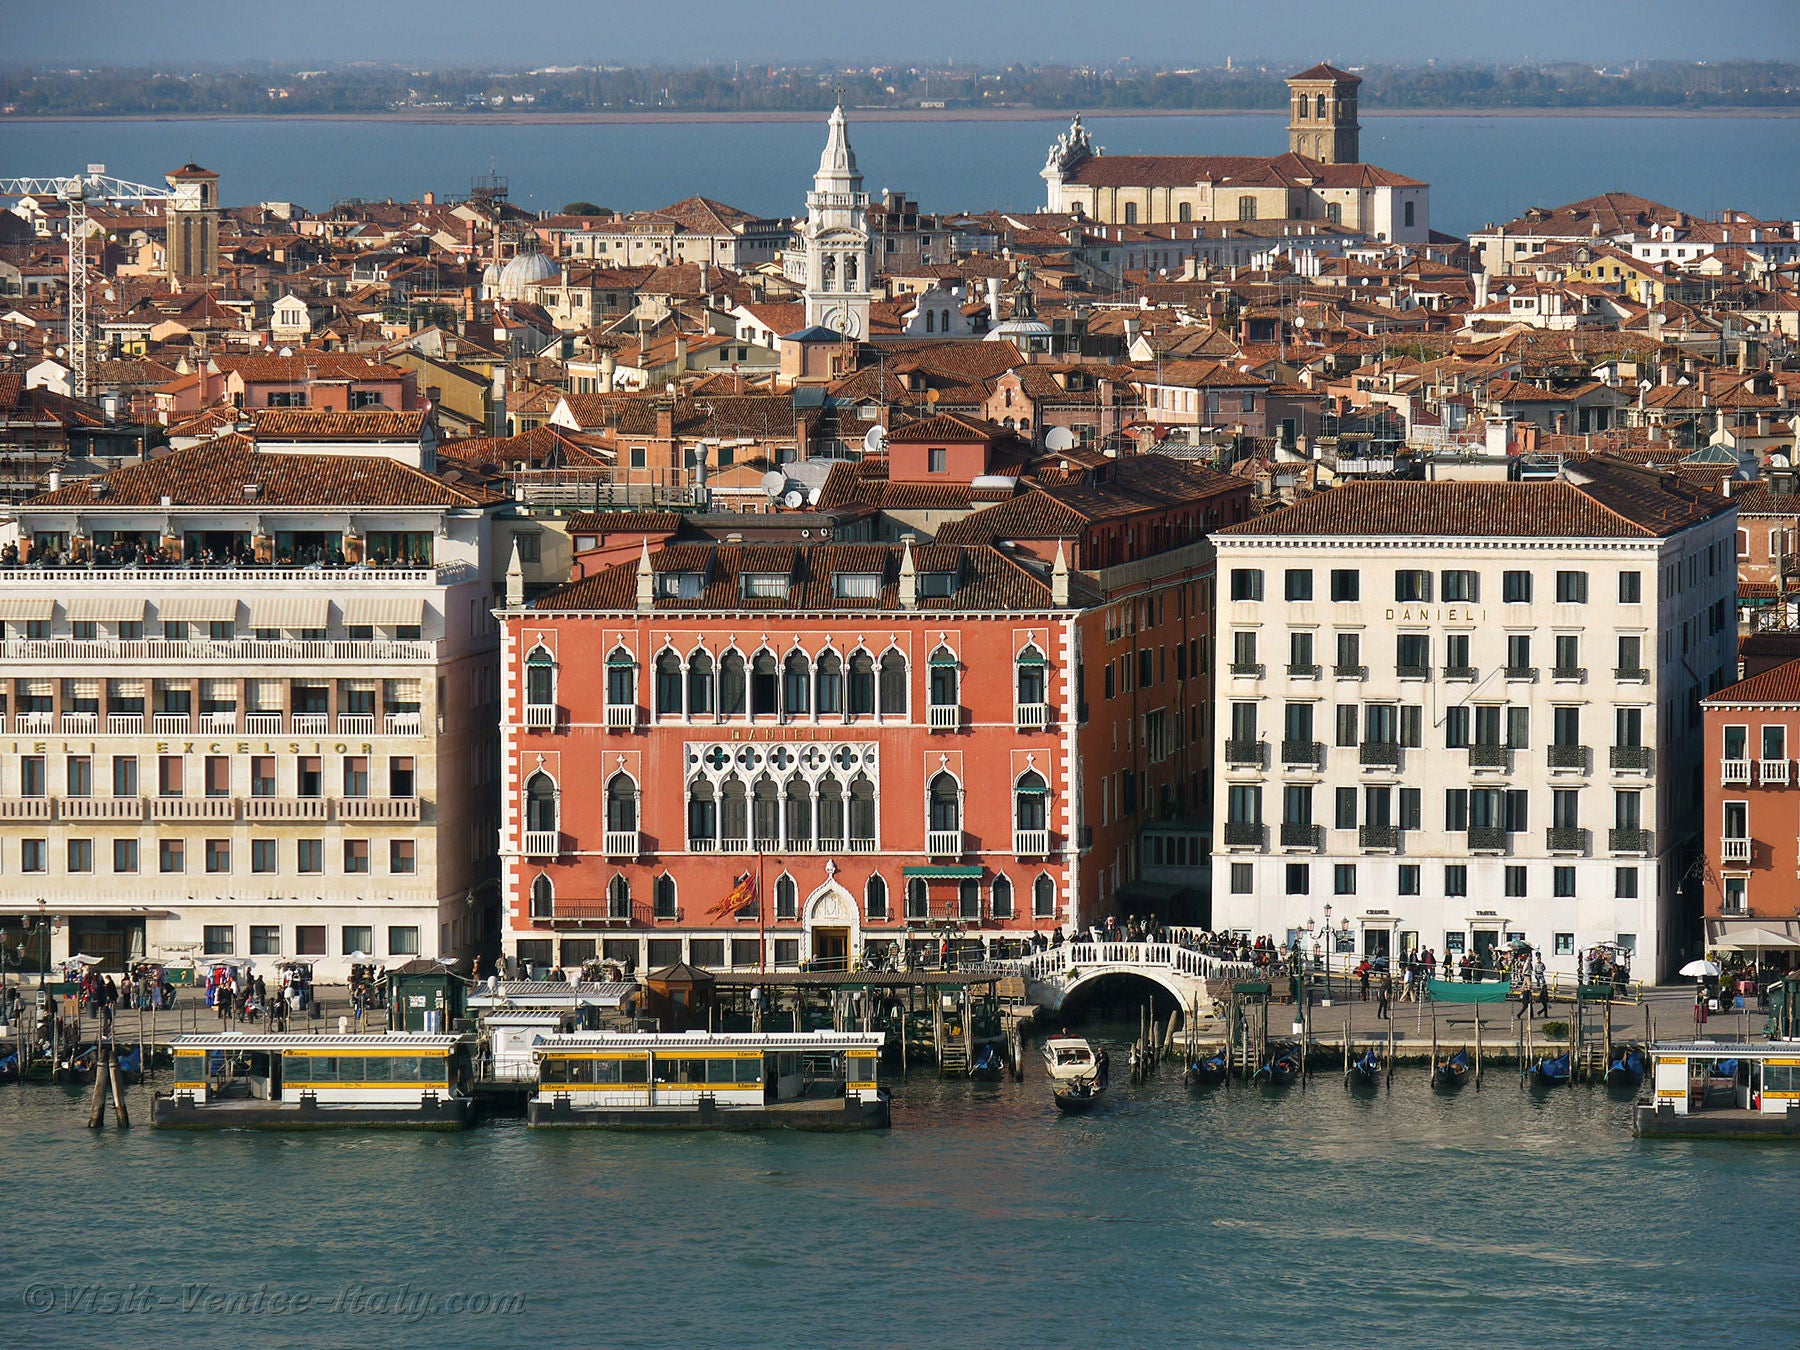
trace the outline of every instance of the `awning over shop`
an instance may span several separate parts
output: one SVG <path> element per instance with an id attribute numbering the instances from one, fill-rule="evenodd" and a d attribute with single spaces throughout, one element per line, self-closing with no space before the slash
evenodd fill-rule
<path id="1" fill-rule="evenodd" d="M 980 865 L 917 865 L 903 867 L 903 877 L 907 878 L 920 877 L 930 879 L 945 879 L 979 878 L 984 874 Z"/>

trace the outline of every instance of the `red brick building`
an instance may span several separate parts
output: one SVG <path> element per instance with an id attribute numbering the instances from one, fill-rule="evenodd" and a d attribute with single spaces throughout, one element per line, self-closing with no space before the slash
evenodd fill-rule
<path id="1" fill-rule="evenodd" d="M 1795 783 L 1794 760 L 1800 749 L 1800 660 L 1792 660 L 1727 687 L 1702 700 L 1705 744 L 1704 772 L 1706 861 L 1704 917 L 1707 946 L 1730 940 L 1734 930 L 1767 929 L 1800 943 L 1800 888 L 1794 879 L 1800 871 L 1800 784 Z"/>

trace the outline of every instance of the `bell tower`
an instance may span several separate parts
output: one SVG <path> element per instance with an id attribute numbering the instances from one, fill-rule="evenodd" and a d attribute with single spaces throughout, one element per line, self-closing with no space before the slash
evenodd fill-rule
<path id="1" fill-rule="evenodd" d="M 871 300 L 869 200 L 848 139 L 846 116 L 840 101 L 829 118 L 827 142 L 807 202 L 808 215 L 805 229 L 806 283 L 804 296 L 807 326 L 825 326 L 855 340 L 868 337 Z"/>
<path id="2" fill-rule="evenodd" d="M 1286 80 L 1290 93 L 1289 152 L 1330 164 L 1360 163 L 1357 87 L 1362 83 L 1358 75 L 1321 63 Z"/>
<path id="3" fill-rule="evenodd" d="M 172 279 L 209 279 L 219 274 L 219 175 L 190 162 L 164 176 L 173 194 L 167 206 L 165 251 L 167 272 Z"/>

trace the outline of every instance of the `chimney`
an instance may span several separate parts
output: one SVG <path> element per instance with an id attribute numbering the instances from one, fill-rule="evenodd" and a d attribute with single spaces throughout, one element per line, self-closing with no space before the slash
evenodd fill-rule
<path id="1" fill-rule="evenodd" d="M 674 402 L 672 398 L 666 401 L 659 400 L 656 413 L 656 435 L 659 440 L 674 441 Z"/>
<path id="2" fill-rule="evenodd" d="M 54 492 L 60 489 L 61 483 L 61 474 L 59 469 L 51 469 L 48 475 L 48 491 Z"/>
<path id="3" fill-rule="evenodd" d="M 1721 480 L 1721 491 L 1723 496 L 1728 499 L 1731 497 L 1733 480 L 1731 475 L 1726 475 Z"/>
<path id="4" fill-rule="evenodd" d="M 616 358 L 612 348 L 606 348 L 601 352 L 599 367 L 599 380 L 600 392 L 608 394 L 615 392 L 616 382 Z"/>
<path id="5" fill-rule="evenodd" d="M 985 280 L 986 300 L 989 325 L 997 325 L 1000 321 L 999 278 L 989 276 Z"/>
<path id="6" fill-rule="evenodd" d="M 518 608 L 524 604 L 524 579 L 521 555 L 519 549 L 517 536 L 512 541 L 509 561 L 505 577 L 505 602 L 508 608 Z"/>
<path id="7" fill-rule="evenodd" d="M 651 612 L 654 608 L 654 577 L 647 537 L 643 542 L 636 575 L 636 610 L 641 613 Z"/>
<path id="8" fill-rule="evenodd" d="M 1070 574 L 1063 542 L 1059 539 L 1051 577 L 1052 604 L 1060 608 L 1068 607 L 1070 603 Z"/>
<path id="9" fill-rule="evenodd" d="M 910 534 L 905 537 L 903 545 L 903 556 L 900 564 L 898 584 L 898 599 L 903 608 L 909 610 L 916 610 L 918 606 L 918 594 L 916 573 L 912 549 L 912 540 Z"/>
<path id="10" fill-rule="evenodd" d="M 422 205 L 431 206 L 436 204 L 436 199 L 434 191 L 427 190 L 422 197 Z"/>
<path id="11" fill-rule="evenodd" d="M 677 377 L 686 372 L 688 365 L 689 343 L 688 337 L 683 333 L 678 333 L 675 342 L 675 372 Z"/>

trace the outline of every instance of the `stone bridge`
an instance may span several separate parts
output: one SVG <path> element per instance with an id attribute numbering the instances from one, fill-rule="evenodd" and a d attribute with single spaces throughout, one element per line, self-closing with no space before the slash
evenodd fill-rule
<path id="1" fill-rule="evenodd" d="M 1253 968 L 1166 942 L 1076 941 L 1008 963 L 1009 972 L 1025 978 L 1027 1000 L 1048 1011 L 1060 1010 L 1071 993 L 1093 981 L 1112 975 L 1134 975 L 1160 986 L 1184 1012 L 1198 1003 L 1203 1016 L 1209 1014 L 1216 987 L 1231 980 L 1249 978 Z"/>

